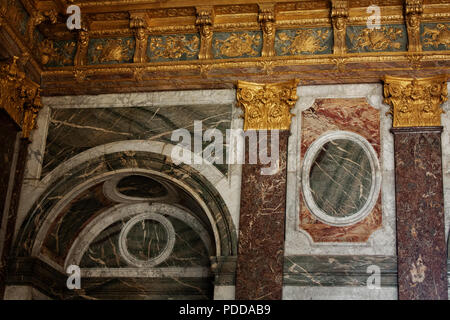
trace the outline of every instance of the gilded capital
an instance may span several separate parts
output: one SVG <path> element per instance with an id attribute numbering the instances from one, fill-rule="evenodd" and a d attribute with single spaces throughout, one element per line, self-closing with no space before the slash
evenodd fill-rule
<path id="1" fill-rule="evenodd" d="M 416 127 L 441 126 L 441 114 L 444 112 L 441 107 L 441 104 L 447 101 L 447 75 L 442 75 L 428 78 L 402 78 L 387 76 L 384 77 L 384 103 L 391 105 L 391 110 L 387 113 L 393 115 L 393 128 L 406 127 Z"/>
<path id="2" fill-rule="evenodd" d="M 29 138 L 31 131 L 35 128 L 37 115 L 42 106 L 40 98 L 40 86 L 34 82 L 26 78 L 24 72 L 20 71 L 17 63 L 19 57 L 14 56 L 12 62 L 0 64 L 0 107 L 6 111 L 9 115 L 21 129 L 23 138 Z"/>
<path id="3" fill-rule="evenodd" d="M 289 130 L 292 116 L 290 111 L 295 105 L 298 98 L 296 92 L 299 81 L 296 78 L 287 82 L 266 84 L 252 83 L 250 82 L 238 81 L 237 88 L 237 105 L 244 110 L 244 130 Z"/>

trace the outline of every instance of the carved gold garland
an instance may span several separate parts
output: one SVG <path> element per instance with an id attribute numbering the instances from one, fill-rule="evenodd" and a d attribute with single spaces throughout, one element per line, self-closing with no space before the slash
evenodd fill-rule
<path id="1" fill-rule="evenodd" d="M 298 98 L 296 92 L 299 81 L 295 79 L 288 82 L 265 84 L 238 81 L 237 86 L 237 100 L 238 106 L 244 110 L 244 130 L 289 130 L 292 116 L 290 111 L 295 105 Z"/>
<path id="2" fill-rule="evenodd" d="M 392 109 L 389 113 L 393 116 L 393 128 L 405 127 L 441 126 L 441 115 L 443 111 L 441 108 L 441 104 L 447 101 L 447 75 L 433 77 L 416 79 L 412 78 L 402 78 L 387 76 L 384 79 L 384 89 L 385 103 L 391 105 Z"/>
<path id="3" fill-rule="evenodd" d="M 25 77 L 25 74 L 19 70 L 17 63 L 18 58 L 16 55 L 11 63 L 0 64 L 0 105 L 10 116 L 22 130 L 22 134 L 23 138 L 29 138 L 31 131 L 36 127 L 36 118 L 40 109 L 42 108 L 40 97 L 40 86 Z"/>

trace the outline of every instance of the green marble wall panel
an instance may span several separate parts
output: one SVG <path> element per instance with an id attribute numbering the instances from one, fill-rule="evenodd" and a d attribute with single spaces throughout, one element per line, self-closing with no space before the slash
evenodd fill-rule
<path id="1" fill-rule="evenodd" d="M 181 277 L 163 278 L 90 278 L 82 280 L 82 284 L 85 294 L 79 295 L 75 292 L 67 293 L 64 299 L 82 300 L 86 299 L 89 300 L 96 299 L 105 300 L 208 300 L 213 299 L 214 291 L 213 278 L 185 278 Z"/>
<path id="2" fill-rule="evenodd" d="M 331 54 L 333 49 L 333 32 L 331 28 L 325 27 L 320 28 L 307 28 L 295 29 L 277 30 L 275 40 L 275 51 L 277 56 L 302 55 L 325 54 Z"/>
<path id="3" fill-rule="evenodd" d="M 52 299 L 59 300 L 72 300 L 85 299 L 94 300 L 98 299 L 127 300 L 204 300 L 213 298 L 214 284 L 214 279 L 211 277 L 173 277 L 169 278 L 139 277 L 83 277 L 81 282 L 82 290 L 69 290 L 66 285 L 67 275 L 62 273 L 38 258 L 18 258 L 11 262 L 10 272 L 7 281 L 7 285 L 27 285 L 32 286 Z"/>
<path id="4" fill-rule="evenodd" d="M 260 57 L 263 43 L 263 36 L 261 31 L 244 31 L 242 32 L 217 32 L 213 34 L 212 49 L 214 59 L 241 58 Z"/>
<path id="5" fill-rule="evenodd" d="M 159 268 L 168 267 L 208 267 L 210 262 L 208 253 L 202 241 L 196 232 L 190 228 L 187 224 L 173 217 L 165 216 L 172 224 L 175 230 L 176 236 L 175 244 L 172 253 L 166 260 L 155 266 Z M 115 223 L 100 233 L 91 244 L 83 257 L 80 266 L 83 268 L 111 268 L 130 267 L 119 253 L 119 235 L 123 226 L 131 218 L 127 218 Z M 150 228 L 145 232 L 146 238 L 140 230 L 141 224 L 139 223 L 136 227 L 131 229 L 127 237 L 127 241 L 128 251 L 134 256 L 140 260 L 144 260 L 146 256 L 151 256 L 151 249 L 148 245 L 152 244 L 156 246 L 156 239 L 163 248 L 164 240 L 161 232 L 155 234 L 154 228 Z M 143 246 L 139 245 L 143 242 L 147 243 Z"/>
<path id="6" fill-rule="evenodd" d="M 88 221 L 101 212 L 112 206 L 112 202 L 105 198 L 102 191 L 102 185 L 97 185 L 90 188 L 73 200 L 61 213 L 51 228 L 49 234 L 44 242 L 42 252 L 48 255 L 54 260 L 60 264 L 64 263 L 64 259 L 76 235 Z"/>
<path id="7" fill-rule="evenodd" d="M 284 285 L 295 286 L 327 286 L 331 287 L 350 286 L 366 286 L 368 278 L 372 275 L 373 271 L 368 272 L 369 266 L 377 266 L 380 270 L 380 282 L 381 287 L 397 287 L 397 260 L 395 256 L 343 255 L 300 255 L 298 256 L 286 256 L 284 260 L 284 277 L 283 281 Z"/>
<path id="8" fill-rule="evenodd" d="M 225 135 L 226 129 L 230 128 L 232 108 L 231 104 L 213 104 L 209 105 L 182 106 L 109 108 L 96 108 L 80 109 L 76 108 L 60 109 L 53 109 L 51 113 L 45 153 L 42 170 L 44 176 L 58 165 L 79 153 L 93 147 L 113 142 L 127 140 L 155 140 L 175 144 L 179 142 L 171 142 L 171 136 L 173 131 L 180 128 L 185 128 L 191 132 L 193 137 L 195 119 L 201 121 L 203 132 L 210 128 L 215 128 L 221 131 Z M 225 174 L 228 168 L 227 164 L 216 164 L 216 167 Z M 210 143 L 204 142 L 203 148 Z"/>
<path id="9" fill-rule="evenodd" d="M 51 185 L 33 205 L 21 226 L 14 245 L 14 251 L 12 255 L 25 257 L 29 256 L 36 240 L 36 236 L 51 212 L 58 205 L 59 201 L 72 190 L 100 175 L 109 175 L 118 170 L 137 168 L 159 172 L 164 176 L 169 176 L 176 180 L 180 181 L 189 188 L 196 191 L 198 201 L 202 201 L 210 210 L 213 214 L 212 218 L 219 234 L 218 239 L 220 243 L 222 256 L 237 255 L 237 240 L 233 222 L 225 203 L 213 185 L 203 176 L 190 166 L 182 164 L 174 165 L 168 157 L 157 153 L 140 151 L 124 152 L 111 153 L 93 158 L 79 165 L 73 167 Z M 187 208 L 201 221 L 211 223 L 210 219 L 197 207 L 189 205 L 193 200 L 180 199 L 179 204 Z M 179 195 L 183 198 L 183 190 L 177 186 Z M 88 219 L 93 217 L 99 212 L 97 211 L 91 215 L 86 215 Z M 70 232 L 75 233 L 80 232 L 74 228 Z M 109 206 L 104 204 L 104 208 Z"/>
<path id="10" fill-rule="evenodd" d="M 372 183 L 372 171 L 369 158 L 365 150 L 354 141 L 343 139 L 337 139 L 328 142 L 322 146 L 321 150 L 317 153 L 309 174 L 311 194 L 317 206 L 328 215 L 335 217 L 345 217 L 350 216 L 358 212 L 367 203 Z"/>
<path id="11" fill-rule="evenodd" d="M 350 53 L 379 52 L 384 52 L 407 51 L 407 33 L 405 25 L 383 25 L 378 29 L 370 29 L 365 26 L 348 26 L 346 30 L 347 33 L 346 40 L 348 51 Z"/>
<path id="12" fill-rule="evenodd" d="M 441 23 L 422 23 L 420 30 L 421 37 L 422 47 L 424 51 L 435 51 L 446 50 L 450 49 L 450 22 L 445 22 Z"/>
<path id="13" fill-rule="evenodd" d="M 92 39 L 89 41 L 88 52 L 88 63 L 92 65 L 103 64 L 109 64 L 132 63 L 135 49 L 135 39 L 131 37 L 125 37 L 123 38 L 99 39 Z"/>
<path id="14" fill-rule="evenodd" d="M 150 62 L 176 61 L 197 60 L 200 47 L 200 39 L 199 34 L 195 34 L 187 34 L 179 35 L 175 34 L 171 35 L 153 35 L 149 36 L 148 41 L 147 56 Z"/>

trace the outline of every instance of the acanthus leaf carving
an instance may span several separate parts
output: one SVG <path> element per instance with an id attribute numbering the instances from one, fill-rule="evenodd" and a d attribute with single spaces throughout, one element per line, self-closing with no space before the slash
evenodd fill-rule
<path id="1" fill-rule="evenodd" d="M 289 130 L 292 116 L 290 111 L 295 105 L 298 98 L 296 92 L 299 81 L 295 79 L 287 82 L 264 84 L 254 83 L 242 81 L 238 81 L 237 88 L 237 100 L 238 106 L 244 110 L 244 130 Z"/>
<path id="2" fill-rule="evenodd" d="M 388 76 L 384 76 L 384 102 L 392 107 L 388 114 L 393 115 L 393 128 L 404 127 L 416 127 L 441 126 L 441 114 L 444 112 L 440 105 L 447 101 L 447 75 L 442 75 L 428 78 L 400 78 Z"/>

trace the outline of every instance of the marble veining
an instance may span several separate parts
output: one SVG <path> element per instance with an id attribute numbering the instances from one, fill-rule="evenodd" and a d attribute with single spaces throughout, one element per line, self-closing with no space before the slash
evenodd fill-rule
<path id="1" fill-rule="evenodd" d="M 230 128 L 231 118 L 231 105 L 225 104 L 211 104 L 209 105 L 186 105 L 182 106 L 111 108 L 81 109 L 76 108 L 68 109 L 55 109 L 51 110 L 46 146 L 42 168 L 42 175 L 46 174 L 65 161 L 78 154 L 93 147 L 117 141 L 136 140 L 142 140 L 161 141 L 174 144 L 179 143 L 171 140 L 172 132 L 183 127 L 192 132 L 192 140 L 194 136 L 194 120 L 202 121 L 202 132 L 211 128 L 220 130 L 225 135 L 225 130 Z M 228 169 L 227 164 L 215 164 L 225 174 Z M 202 141 L 203 149 L 210 143 Z"/>
<path id="2" fill-rule="evenodd" d="M 444 218 L 444 205 L 442 181 L 441 127 L 425 127 L 423 128 L 398 128 L 392 129 L 395 143 L 395 155 L 397 231 L 398 271 L 399 299 L 414 300 L 427 300 L 448 299 L 448 294 L 446 244 Z"/>
<path id="3" fill-rule="evenodd" d="M 339 218 L 345 218 L 353 215 L 358 207 L 362 207 L 368 203 L 364 199 L 365 190 L 372 187 L 375 167 L 368 160 L 368 154 L 354 146 L 342 144 L 351 140 L 341 141 L 339 147 L 328 144 L 328 148 L 333 148 L 332 152 L 319 152 L 313 162 L 309 176 L 309 189 L 319 206 L 324 206 L 324 199 L 318 199 L 320 190 L 328 201 L 334 201 L 334 207 L 327 204 L 325 214 Z M 300 149 L 300 160 L 305 169 L 309 169 L 307 154 L 308 149 L 314 145 L 315 141 L 327 133 L 344 131 L 361 137 L 368 141 L 375 153 L 374 158 L 380 157 L 380 136 L 379 111 L 368 104 L 365 98 L 341 99 L 316 99 L 312 107 L 302 112 L 302 125 Z M 341 226 L 335 218 L 330 224 L 326 219 L 321 219 L 315 215 L 307 204 L 309 194 L 304 189 L 300 194 L 300 228 L 308 232 L 314 242 L 365 242 L 374 231 L 381 227 L 382 223 L 381 198 L 375 193 L 373 197 L 374 205 L 371 211 L 363 215 L 364 219 L 360 221 L 356 220 Z M 336 176 L 339 172 L 336 168 L 346 172 L 341 179 Z M 360 178 L 354 178 L 358 171 L 364 175 Z M 347 196 L 350 192 L 357 197 L 353 199 Z M 347 150 L 352 158 L 346 155 L 346 150 L 349 146 L 353 149 Z M 330 191 L 333 185 L 338 186 L 335 191 Z M 338 157 L 338 165 L 332 160 Z M 373 159 L 373 163 L 377 163 L 379 159 Z M 343 158 L 351 160 L 343 162 Z M 334 156 L 326 157 L 329 153 Z M 368 180 L 369 171 L 372 171 Z M 322 151 L 326 150 L 322 145 Z M 347 166 L 341 166 L 344 162 Z M 351 205 L 344 202 L 348 201 Z"/>

